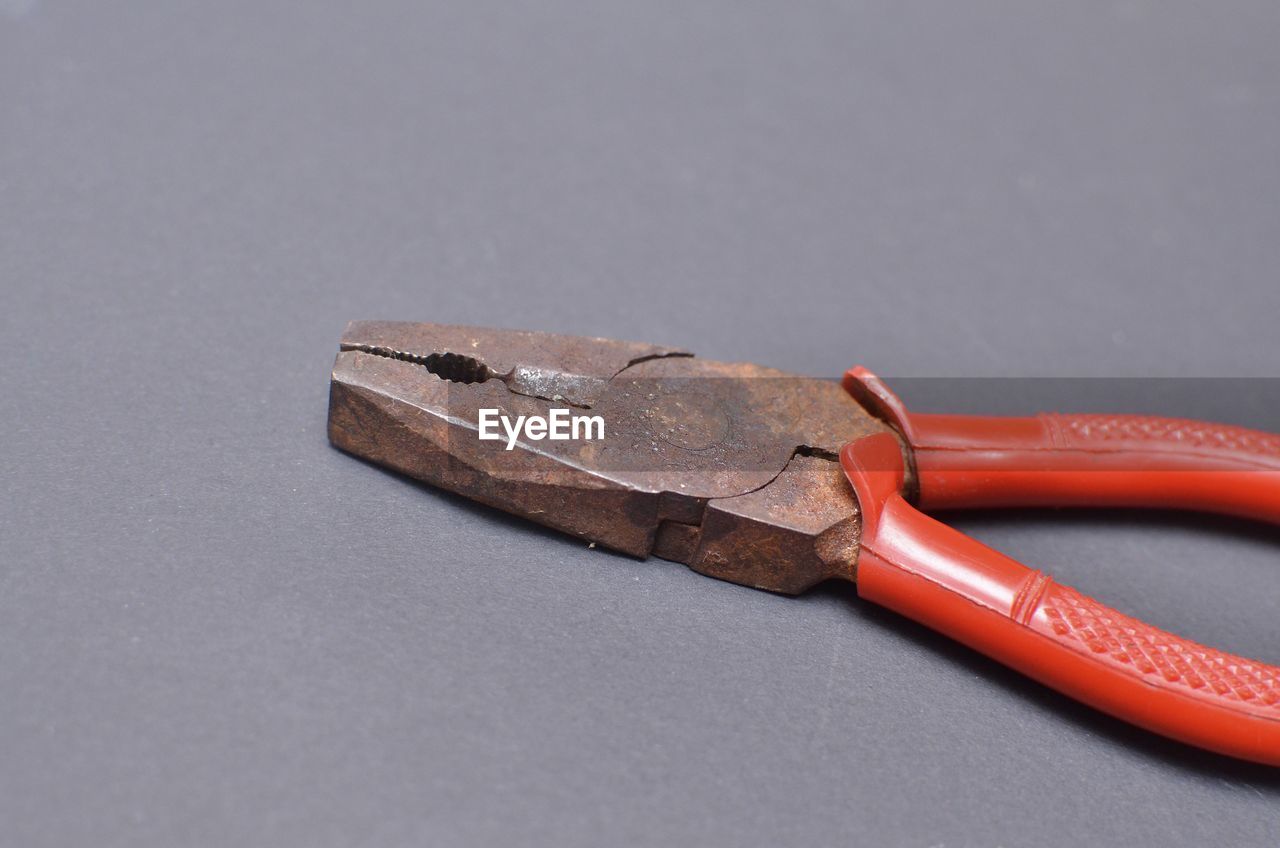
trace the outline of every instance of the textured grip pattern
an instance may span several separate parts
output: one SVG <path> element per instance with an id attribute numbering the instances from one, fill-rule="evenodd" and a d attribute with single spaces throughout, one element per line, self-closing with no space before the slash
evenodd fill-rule
<path id="1" fill-rule="evenodd" d="M 1053 415 L 1042 416 L 1063 436 L 1063 442 L 1118 443 L 1162 443 L 1174 448 L 1206 449 L 1243 454 L 1280 461 L 1280 436 L 1235 426 L 1210 423 L 1195 420 L 1127 415 Z"/>
<path id="2" fill-rule="evenodd" d="M 895 610 L 1083 702 L 1160 734 L 1224 754 L 1280 767 L 1280 668 L 1218 651 L 1154 628 L 1061 585 L 914 509 L 901 495 L 905 472 L 899 443 L 883 433 L 862 438 L 841 450 L 841 461 L 863 513 L 856 579 L 860 596 Z M 1000 419 L 934 415 L 916 422 L 914 445 L 921 498 L 937 505 L 1094 504 L 1184 506 L 1280 520 L 1280 438 L 1197 422 L 1110 416 L 1089 416 Z M 1103 454 L 1190 458 L 1174 470 L 1122 467 Z M 1235 468 L 1215 469 L 1222 460 Z"/>
<path id="3" fill-rule="evenodd" d="M 1131 667 L 1158 685 L 1185 689 L 1189 694 L 1228 700 L 1261 716 L 1280 719 L 1280 668 L 1221 652 L 1173 635 L 1120 613 L 1068 587 L 1054 584 L 1045 592 L 1039 611 L 1044 618 L 1032 623 L 1037 630 L 1047 626 L 1059 641 L 1078 643 L 1093 654 L 1115 665 Z"/>

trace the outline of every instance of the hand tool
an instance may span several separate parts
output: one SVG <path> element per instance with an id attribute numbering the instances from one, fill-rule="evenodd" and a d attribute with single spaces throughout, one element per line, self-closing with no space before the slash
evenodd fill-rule
<path id="1" fill-rule="evenodd" d="M 749 364 L 706 361 L 676 349 L 603 339 L 405 322 L 354 322 L 345 331 L 332 375 L 328 434 L 335 446 L 380 465 L 626 554 L 671 559 L 709 576 L 791 595 L 830 578 L 854 581 L 860 597 L 891 608 L 1093 707 L 1176 740 L 1248 760 L 1280 766 L 1280 669 L 1192 643 L 1113 610 L 947 527 L 917 509 L 1075 505 L 1177 508 L 1214 511 L 1280 523 L 1280 437 L 1232 426 L 1137 416 L 1063 415 L 1011 418 L 911 414 L 881 380 L 861 367 L 847 372 L 842 385 Z M 515 443 L 477 438 L 481 409 L 511 418 L 546 416 L 557 408 L 603 418 L 603 438 L 555 440 L 526 429 Z"/>

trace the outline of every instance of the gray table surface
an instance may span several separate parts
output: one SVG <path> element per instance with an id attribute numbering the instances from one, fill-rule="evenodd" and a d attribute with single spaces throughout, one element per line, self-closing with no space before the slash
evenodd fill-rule
<path id="1" fill-rule="evenodd" d="M 893 377 L 1270 377 L 1280 370 L 1280 6 L 1270 2 L 948 3 L 565 2 L 227 3 L 0 0 L 0 324 L 8 350 L 0 392 L 0 845 L 725 845 L 864 844 L 920 846 L 1275 845 L 1280 841 L 1280 774 L 1170 744 L 1082 708 L 837 588 L 790 600 L 702 578 L 674 564 L 617 557 L 406 481 L 330 449 L 324 436 L 328 369 L 348 318 L 403 318 L 636 338 L 828 377 L 859 361 Z M 1280 663 L 1280 543 L 1270 528 L 1190 516 L 1087 513 L 956 516 L 957 526 L 1129 612 L 1222 648 Z M 1141 403 L 1263 427 L 1276 412 L 1248 390 L 1190 410 L 1207 378 Z M 1022 383 L 983 382 L 961 396 L 977 408 L 1030 412 Z M 908 380 L 908 401 L 928 410 L 941 402 Z"/>

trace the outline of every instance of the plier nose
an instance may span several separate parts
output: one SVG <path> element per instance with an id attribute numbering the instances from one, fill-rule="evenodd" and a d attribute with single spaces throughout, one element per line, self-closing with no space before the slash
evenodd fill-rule
<path id="1" fill-rule="evenodd" d="M 1169 737 L 1246 759 L 1280 766 L 1280 669 L 1191 643 L 1116 612 L 918 512 L 936 507 L 1047 505 L 1159 506 L 1214 510 L 1280 522 L 1280 437 L 1217 425 L 1154 418 L 1053 416 L 1019 419 L 913 415 L 872 373 L 855 367 L 841 385 L 749 364 L 705 361 L 681 350 L 614 340 L 405 322 L 355 322 L 345 331 L 332 376 L 328 433 L 335 446 L 405 474 L 627 554 L 675 559 L 706 575 L 776 592 L 797 593 L 830 578 L 855 581 L 861 597 L 897 610 L 1083 702 Z M 590 426 L 556 439 L 556 422 L 576 417 L 600 421 L 598 438 Z M 493 439 L 487 427 L 503 420 L 506 437 Z"/>
<path id="2" fill-rule="evenodd" d="M 634 556 L 654 555 L 685 563 L 701 573 L 771 591 L 796 593 L 830 577 L 849 577 L 856 553 L 857 505 L 837 461 L 840 448 L 854 438 L 890 431 L 834 382 L 800 377 L 752 364 L 705 361 L 678 350 L 629 342 L 477 328 L 395 322 L 355 322 L 345 331 L 331 381 L 329 432 L 334 445 L 408 475 L 540 523 Z M 521 431 L 516 440 L 481 438 L 486 422 L 548 421 L 559 413 L 601 418 L 602 438 L 554 440 L 546 433 Z"/>

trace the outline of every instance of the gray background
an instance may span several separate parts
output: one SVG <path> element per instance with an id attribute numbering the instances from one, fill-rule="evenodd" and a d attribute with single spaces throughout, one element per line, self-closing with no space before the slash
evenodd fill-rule
<path id="1" fill-rule="evenodd" d="M 1280 368 L 1280 7 L 1273 3 L 535 2 L 240 3 L 0 0 L 0 318 L 6 349 L 0 392 L 0 845 L 796 845 L 1275 845 L 1280 839 L 1280 775 L 1152 738 L 1079 707 L 836 588 L 791 600 L 708 580 L 672 564 L 613 556 L 392 476 L 328 448 L 324 433 L 328 370 L 345 320 L 382 317 L 519 327 L 641 339 L 828 377 L 859 361 L 891 376 L 1271 376 Z M 1270 528 L 1185 516 L 1024 513 L 956 517 L 958 526 L 1130 612 L 1222 648 L 1280 662 L 1280 544 Z M 969 398 L 975 408 L 1035 411 L 996 383 Z M 1210 409 L 1221 420 L 1260 425 L 1256 403 Z M 1187 412 L 1195 391 L 1147 399 L 1156 412 Z M 907 400 L 925 410 L 939 405 L 907 383 Z"/>

